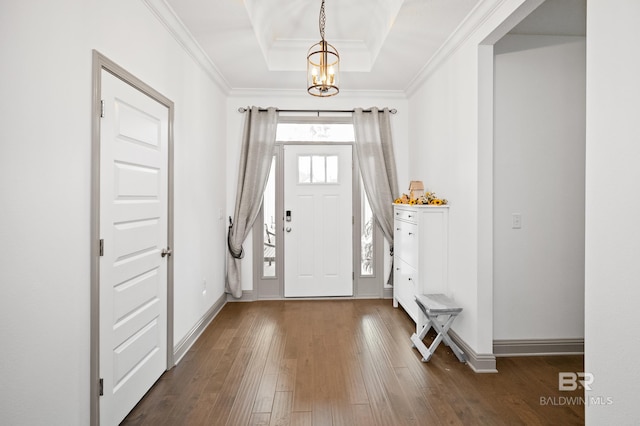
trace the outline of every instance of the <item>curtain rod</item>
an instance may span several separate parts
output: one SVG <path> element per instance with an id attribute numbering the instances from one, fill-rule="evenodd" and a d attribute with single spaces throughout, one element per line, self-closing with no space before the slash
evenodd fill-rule
<path id="1" fill-rule="evenodd" d="M 313 109 L 309 110 L 303 109 L 275 109 L 279 112 L 300 112 L 333 113 L 353 113 L 355 109 L 345 110 L 317 110 Z M 239 107 L 237 112 L 243 113 L 247 111 L 247 107 Z M 398 109 L 393 108 L 388 110 L 392 114 L 396 114 Z M 259 108 L 259 111 L 267 111 L 267 108 Z M 363 109 L 363 112 L 371 112 L 371 109 Z M 378 111 L 382 113 L 382 110 Z"/>

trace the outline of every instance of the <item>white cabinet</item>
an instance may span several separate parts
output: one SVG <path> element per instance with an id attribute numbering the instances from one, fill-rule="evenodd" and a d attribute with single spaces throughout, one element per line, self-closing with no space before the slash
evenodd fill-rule
<path id="1" fill-rule="evenodd" d="M 425 320 L 414 299 L 415 294 L 430 294 L 437 293 L 448 294 L 448 206 L 399 205 L 394 204 L 394 307 L 401 305 L 419 327 L 423 324 Z"/>

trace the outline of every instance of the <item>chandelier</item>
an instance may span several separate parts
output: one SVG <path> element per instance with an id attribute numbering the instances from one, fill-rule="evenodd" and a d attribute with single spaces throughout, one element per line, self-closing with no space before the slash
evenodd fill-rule
<path id="1" fill-rule="evenodd" d="M 307 81 L 308 93 L 314 96 L 321 97 L 326 97 L 333 96 L 339 93 L 339 63 L 340 59 L 337 50 L 325 40 L 325 25 L 326 21 L 325 10 L 325 1 L 322 0 L 319 19 L 319 26 L 321 41 L 315 44 L 309 48 L 307 58 Z"/>

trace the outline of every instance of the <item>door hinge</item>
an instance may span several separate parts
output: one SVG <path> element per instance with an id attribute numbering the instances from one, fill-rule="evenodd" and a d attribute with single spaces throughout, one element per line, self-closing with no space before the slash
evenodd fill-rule
<path id="1" fill-rule="evenodd" d="M 104 256 L 104 239 L 100 239 L 99 242 L 99 256 Z"/>
<path id="2" fill-rule="evenodd" d="M 104 100 L 101 100 L 100 103 L 100 118 L 104 118 Z"/>
<path id="3" fill-rule="evenodd" d="M 355 274 L 352 270 L 352 281 L 356 280 L 355 279 Z"/>
<path id="4" fill-rule="evenodd" d="M 105 379 L 101 378 L 99 380 L 99 396 L 103 396 L 104 394 L 104 380 Z"/>

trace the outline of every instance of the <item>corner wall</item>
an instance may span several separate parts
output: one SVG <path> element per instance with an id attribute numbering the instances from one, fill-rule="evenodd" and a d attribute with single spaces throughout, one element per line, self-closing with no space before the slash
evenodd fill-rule
<path id="1" fill-rule="evenodd" d="M 637 80 L 640 73 L 640 56 L 638 52 L 640 4 L 637 0 L 587 0 L 587 121 L 586 144 L 586 185 L 585 358 L 585 371 L 593 374 L 593 383 L 584 396 L 591 402 L 586 406 L 586 425 L 638 425 L 638 396 L 640 392 L 640 369 L 636 357 L 640 350 L 640 340 L 637 335 L 640 265 L 640 223 L 638 219 L 640 200 L 637 193 L 640 186 L 640 85 Z"/>
<path id="2" fill-rule="evenodd" d="M 451 295 L 464 309 L 453 327 L 455 332 L 479 357 L 488 359 L 493 357 L 493 289 L 492 264 L 492 199 L 492 138 L 486 134 L 490 112 L 480 107 L 487 102 L 484 84 L 491 75 L 485 75 L 488 58 L 492 58 L 492 45 L 539 4 L 542 0 L 487 0 L 479 3 L 417 79 L 407 90 L 409 97 L 409 131 L 410 149 L 412 153 L 410 171 L 412 178 L 423 180 L 426 188 L 448 199 L 450 203 L 450 218 L 449 288 Z"/>
<path id="3" fill-rule="evenodd" d="M 585 37 L 508 35 L 495 44 L 494 225 L 494 340 L 517 340 L 582 339 L 584 335 L 584 184 L 585 128 Z M 521 229 L 512 228 L 513 214 L 521 214 Z"/>

